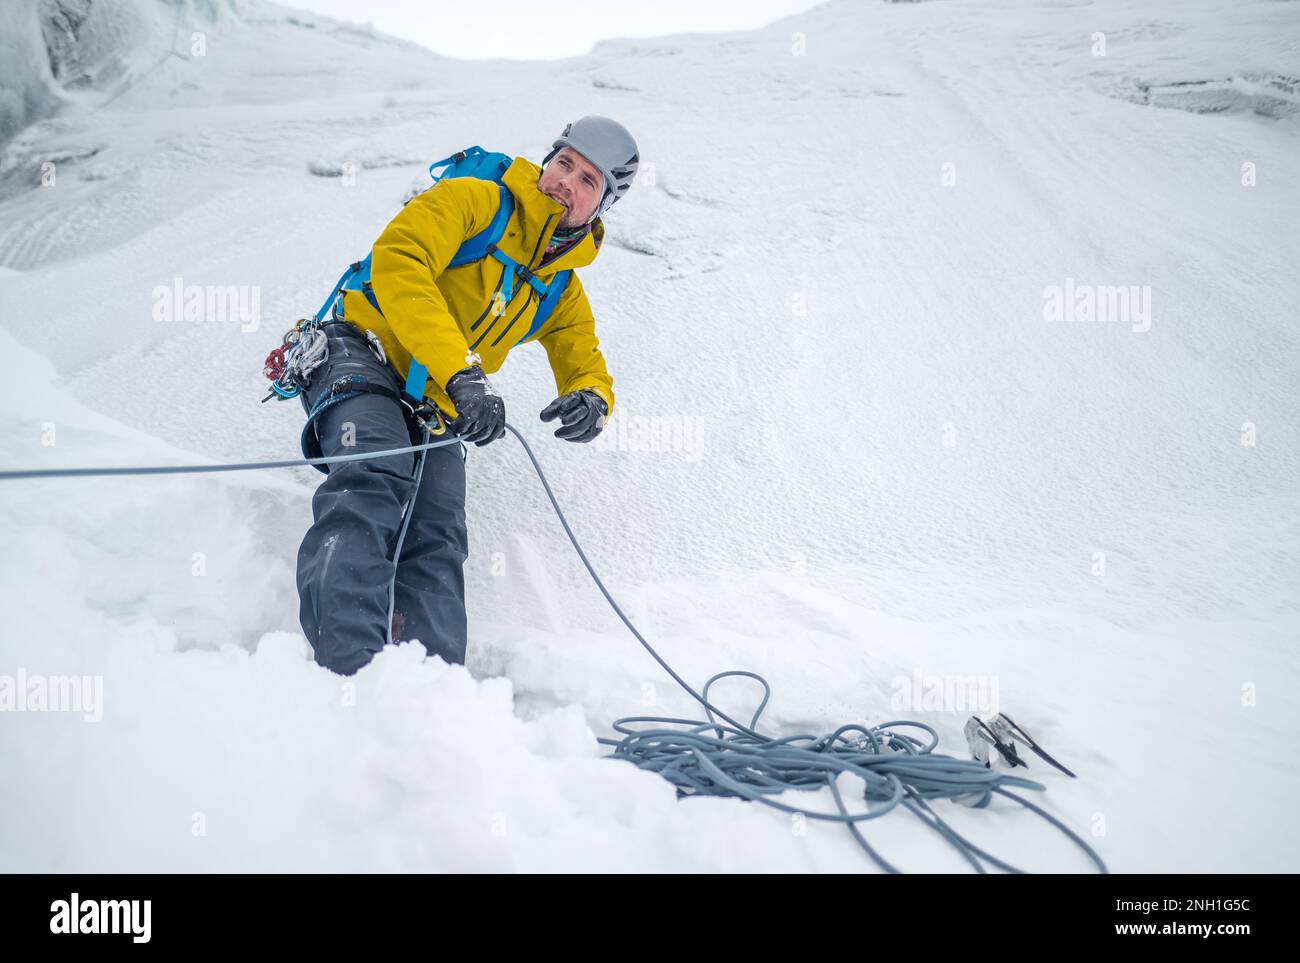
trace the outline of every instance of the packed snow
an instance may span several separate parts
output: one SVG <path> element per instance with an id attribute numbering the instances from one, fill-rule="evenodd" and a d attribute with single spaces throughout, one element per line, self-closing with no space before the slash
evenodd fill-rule
<path id="1" fill-rule="evenodd" d="M 774 686 L 763 731 L 826 733 L 847 722 L 929 721 L 958 756 L 970 708 L 914 699 L 930 679 L 990 682 L 999 705 L 1080 778 L 1029 763 L 1047 791 L 1032 798 L 1088 840 L 1116 872 L 1296 870 L 1296 644 L 1300 637 L 1300 345 L 1295 220 L 1300 191 L 1298 4 L 1196 0 L 983 0 L 906 4 L 837 0 L 755 31 L 601 42 L 588 55 L 550 62 L 460 62 L 367 29 L 257 0 L 105 0 L 87 14 L 78 0 L 41 0 L 0 46 L 0 311 L 2 469 L 295 458 L 303 413 L 297 403 L 264 403 L 263 357 L 293 320 L 315 311 L 346 263 L 362 255 L 435 159 L 472 144 L 540 160 L 563 124 L 589 112 L 616 116 L 639 138 L 644 166 L 633 192 L 607 216 L 607 246 L 584 276 L 619 399 L 615 417 L 596 445 L 563 445 L 536 418 L 555 390 L 542 350 L 522 347 L 495 379 L 598 570 L 641 630 L 694 685 L 727 668 L 757 671 Z M 298 628 L 293 566 L 318 474 L 311 469 L 157 477 L 0 481 L 4 615 L 0 636 L 0 871 L 876 871 L 845 831 L 735 800 L 678 799 L 661 777 L 603 758 L 611 721 L 626 715 L 702 716 L 628 634 L 587 579 L 516 442 L 509 438 L 470 453 L 469 665 L 451 667 L 412 644 L 388 649 L 350 680 L 317 667 Z M 1086 857 L 1034 815 L 1002 800 L 981 811 L 945 804 L 942 815 L 987 850 L 1030 871 L 1090 872 Z M 864 829 L 882 855 L 907 871 L 968 871 L 957 852 L 900 811 Z M 68 712 L 4 702 L 20 677 L 99 679 Z M 167 291 L 236 286 L 256 309 L 187 321 Z M 757 686 L 734 678 L 715 687 L 717 702 L 747 720 Z M 827 790 L 781 800 L 833 812 Z"/>

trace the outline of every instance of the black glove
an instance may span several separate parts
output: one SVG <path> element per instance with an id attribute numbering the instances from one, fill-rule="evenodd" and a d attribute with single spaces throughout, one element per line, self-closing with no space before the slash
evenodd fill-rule
<path id="1" fill-rule="evenodd" d="M 560 417 L 563 423 L 554 433 L 555 437 L 576 442 L 591 442 L 603 429 L 608 411 L 607 403 L 595 392 L 584 389 L 558 397 L 540 412 L 540 419 L 546 423 Z"/>
<path id="2" fill-rule="evenodd" d="M 447 381 L 446 390 L 458 413 L 457 417 L 451 424 L 452 430 L 466 442 L 474 442 L 479 448 L 505 435 L 505 409 L 504 400 L 495 390 L 480 367 L 476 365 L 459 371 Z"/>

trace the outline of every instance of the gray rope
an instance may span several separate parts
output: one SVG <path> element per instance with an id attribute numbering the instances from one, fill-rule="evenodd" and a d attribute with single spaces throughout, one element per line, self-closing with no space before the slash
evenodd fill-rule
<path id="1" fill-rule="evenodd" d="M 643 637 L 606 588 L 574 534 L 529 443 L 511 424 L 506 426 L 523 447 L 570 542 L 606 601 L 650 656 L 705 710 L 707 721 L 654 717 L 625 717 L 614 721 L 611 728 L 625 736 L 619 740 L 599 738 L 600 743 L 614 748 L 612 757 L 658 773 L 677 786 L 679 799 L 697 796 L 737 796 L 792 814 L 846 825 L 865 853 L 887 873 L 899 872 L 869 845 L 856 824 L 885 815 L 901 804 L 951 843 L 978 872 L 986 873 L 980 858 L 1008 872 L 1022 872 L 987 853 L 955 832 L 926 804 L 928 799 L 947 798 L 981 808 L 987 806 L 994 792 L 1007 796 L 1049 821 L 1087 854 L 1102 873 L 1108 872 L 1104 863 L 1088 843 L 1050 814 L 1008 790 L 1007 786 L 1043 791 L 1046 786 L 1028 779 L 997 772 L 977 761 L 933 754 L 940 738 L 932 727 L 919 722 L 895 721 L 867 727 L 850 723 L 825 736 L 797 735 L 776 739 L 754 731 L 772 693 L 766 680 L 756 673 L 734 670 L 716 674 L 706 682 L 702 695 L 685 682 Z M 765 693 L 748 726 L 735 721 L 707 700 L 710 687 L 720 678 L 745 676 L 760 682 Z M 793 789 L 814 790 L 830 786 L 839 813 L 823 813 L 765 798 Z M 835 778 L 846 771 L 866 782 L 865 801 L 879 805 L 857 814 L 847 812 Z M 930 737 L 927 743 L 896 730 L 909 727 L 924 730 Z M 715 714 L 731 725 L 723 727 L 713 719 Z M 653 729 L 632 728 L 638 723 L 653 724 Z"/>
<path id="2" fill-rule="evenodd" d="M 395 592 L 397 567 L 400 561 L 401 551 L 411 519 L 415 511 L 416 501 L 422 479 L 427 448 L 422 448 L 416 458 L 414 486 L 404 509 L 403 517 L 392 558 L 393 574 L 388 587 L 388 607 L 386 633 L 386 643 L 392 645 L 394 641 L 392 631 L 392 626 L 395 608 Z"/>
<path id="3" fill-rule="evenodd" d="M 332 464 L 384 458 L 426 450 L 460 442 L 460 437 L 454 435 L 441 441 L 385 450 L 336 456 L 287 460 L 196 465 L 127 467 L 107 467 L 0 471 L 0 481 L 37 478 L 117 476 L 210 473 Z"/>
<path id="4" fill-rule="evenodd" d="M 599 743 L 612 747 L 611 758 L 630 762 L 674 782 L 680 799 L 704 796 L 743 798 L 796 816 L 845 825 L 867 856 L 888 873 L 900 872 L 870 845 L 858 826 L 903 807 L 950 843 L 979 874 L 987 872 L 982 860 L 1007 872 L 1022 872 L 962 837 L 935 813 L 928 801 L 943 798 L 977 808 L 986 808 L 995 793 L 1012 799 L 1051 823 L 1086 854 L 1103 874 L 1108 869 L 1090 845 L 1058 819 L 1012 791 L 1008 787 L 1044 791 L 1042 783 L 988 769 L 983 763 L 937 754 L 938 733 L 927 724 L 898 720 L 871 726 L 847 724 L 826 735 L 798 734 L 775 739 L 755 730 L 772 693 L 766 679 L 755 673 L 739 670 L 721 672 L 708 679 L 701 694 L 677 674 L 640 633 L 605 586 L 576 537 L 529 443 L 507 422 L 506 427 L 521 443 L 571 544 L 606 601 L 643 648 L 705 710 L 705 721 L 649 716 L 622 717 L 611 724 L 622 739 L 599 738 Z M 321 458 L 205 465 L 0 471 L 0 481 L 15 479 L 217 472 L 338 463 L 421 452 L 431 449 L 461 442 L 456 434 L 440 441 L 382 451 Z M 719 679 L 737 675 L 760 682 L 765 692 L 747 727 L 708 701 L 709 690 Z M 827 813 L 782 803 L 770 797 L 792 790 L 816 790 L 829 787 L 838 811 Z M 863 781 L 866 810 L 854 814 L 847 809 L 836 779 L 847 772 Z M 405 513 L 394 556 L 394 583 L 390 583 L 388 637 L 390 641 L 396 565 L 414 507 L 414 491 Z M 898 730 L 908 728 L 924 731 L 927 741 Z M 422 473 L 417 467 L 416 492 Z"/>

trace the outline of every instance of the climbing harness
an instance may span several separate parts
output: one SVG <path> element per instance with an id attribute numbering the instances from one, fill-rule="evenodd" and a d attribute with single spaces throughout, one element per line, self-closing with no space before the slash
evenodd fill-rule
<path id="1" fill-rule="evenodd" d="M 324 413 L 339 403 L 363 394 L 377 394 L 394 400 L 402 407 L 413 442 L 426 436 L 441 436 L 448 427 L 445 417 L 438 407 L 426 399 L 417 400 L 382 381 L 377 381 L 359 372 L 338 376 L 317 396 L 309 408 L 303 400 L 307 415 L 301 433 L 300 446 L 306 458 L 314 458 L 323 454 L 317 433 L 317 422 Z M 299 322 L 304 327 L 290 332 L 303 331 L 302 341 L 285 342 L 285 349 L 292 343 L 306 345 L 308 338 L 313 339 L 310 347 L 303 347 L 298 355 L 287 355 L 295 363 L 292 375 L 288 371 L 288 362 L 278 367 L 268 362 L 266 374 L 271 377 L 274 373 L 280 384 L 291 384 L 303 391 L 311 386 L 311 373 L 329 358 L 329 336 L 325 329 L 333 327 L 337 337 L 354 339 L 367 345 L 376 358 L 390 373 L 393 383 L 400 383 L 400 376 L 390 363 L 377 336 L 368 331 L 364 334 L 344 320 L 332 319 L 318 326 L 309 321 Z M 318 471 L 329 473 L 324 464 L 317 464 Z M 264 402 L 277 394 L 278 390 L 275 386 Z"/>
<path id="2" fill-rule="evenodd" d="M 741 669 L 717 673 L 697 693 L 644 638 L 604 585 L 569 524 L 534 453 L 520 432 L 507 422 L 506 427 L 522 445 L 571 544 L 605 600 L 645 650 L 685 692 L 704 708 L 706 720 L 648 716 L 621 717 L 611 724 L 622 739 L 599 738 L 600 743 L 611 748 L 611 757 L 657 773 L 675 785 L 679 799 L 711 796 L 743 798 L 800 818 L 843 824 L 867 856 L 886 873 L 900 872 L 866 840 L 860 825 L 902 807 L 955 848 L 977 873 L 987 873 L 985 863 L 1013 874 L 1023 871 L 986 852 L 943 820 L 930 803 L 944 798 L 972 808 L 986 808 L 995 794 L 1018 803 L 1055 827 L 1082 851 L 1102 873 L 1108 872 L 1104 862 L 1086 841 L 1056 817 L 1011 789 L 1046 790 L 1044 784 L 995 770 L 979 758 L 961 759 L 936 753 L 938 733 L 925 723 L 898 720 L 869 726 L 849 723 L 826 735 L 797 734 L 774 738 L 756 730 L 772 691 L 765 678 Z M 331 457 L 230 464 L 0 471 L 0 481 L 12 479 L 218 472 L 382 459 L 459 443 L 459 436 L 450 433 L 438 441 L 388 450 Z M 720 678 L 746 677 L 760 682 L 764 696 L 746 726 L 709 701 L 709 690 Z M 837 811 L 825 813 L 774 799 L 791 790 L 811 791 L 829 788 Z M 1004 733 L 1014 733 L 1042 758 L 1071 776 L 1006 716 L 986 736 L 1007 743 Z M 850 812 L 843 795 L 845 775 L 856 777 L 862 783 L 863 812 Z M 400 556 L 401 543 L 410 520 L 412 499 L 404 517 L 393 562 Z M 390 582 L 388 637 L 390 641 L 394 583 Z M 900 730 L 923 731 L 925 739 Z"/>

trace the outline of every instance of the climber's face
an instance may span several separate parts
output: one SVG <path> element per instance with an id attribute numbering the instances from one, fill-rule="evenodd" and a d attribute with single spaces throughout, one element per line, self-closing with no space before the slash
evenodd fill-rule
<path id="1" fill-rule="evenodd" d="M 544 169 L 538 183 L 538 190 L 565 206 L 566 210 L 559 227 L 563 229 L 569 229 L 586 223 L 593 215 L 603 194 L 604 178 L 602 173 L 579 153 L 569 148 L 563 148 Z"/>

